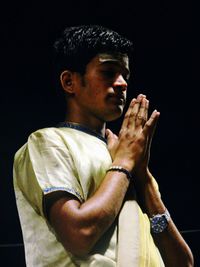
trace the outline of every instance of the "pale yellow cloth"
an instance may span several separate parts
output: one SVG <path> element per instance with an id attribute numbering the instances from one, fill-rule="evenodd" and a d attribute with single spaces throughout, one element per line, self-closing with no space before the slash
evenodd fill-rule
<path id="1" fill-rule="evenodd" d="M 149 220 L 147 215 L 143 214 L 140 208 L 135 200 L 129 200 L 125 202 L 123 207 L 120 213 L 119 219 L 118 240 L 118 252 L 117 267 L 164 267 L 164 264 L 157 248 L 154 243 L 152 238 L 150 234 L 150 227 Z"/>
<path id="2" fill-rule="evenodd" d="M 66 128 L 48 128 L 37 131 L 29 136 L 27 143 L 15 154 L 14 169 L 14 182 L 18 209 L 22 228 L 25 250 L 27 267 L 47 267 L 102 266 L 115 267 L 116 255 L 115 250 L 117 233 L 116 226 L 107 238 L 104 238 L 104 242 L 99 242 L 95 248 L 95 253 L 89 256 L 85 259 L 78 259 L 67 253 L 62 245 L 57 240 L 53 230 L 45 219 L 43 207 L 43 197 L 53 191 L 63 190 L 75 195 L 82 202 L 91 196 L 95 191 L 104 177 L 107 170 L 111 163 L 111 158 L 108 152 L 106 143 L 96 137 L 77 130 Z"/>
<path id="3" fill-rule="evenodd" d="M 112 161 L 105 142 L 96 137 L 78 130 L 67 128 L 48 128 L 39 130 L 30 135 L 27 142 L 15 155 L 14 168 L 14 185 L 18 210 L 22 229 L 27 267 L 73 267 L 77 266 L 84 267 L 116 267 L 117 255 L 122 255 L 126 259 L 126 249 L 120 254 L 117 248 L 117 225 L 114 224 L 99 241 L 96 245 L 91 255 L 83 259 L 77 258 L 66 251 L 62 245 L 57 239 L 55 233 L 48 223 L 45 217 L 45 212 L 43 208 L 43 201 L 46 194 L 50 194 L 53 191 L 65 191 L 74 195 L 82 202 L 86 201 L 97 189 L 105 175 Z M 146 253 L 150 243 L 156 252 L 157 249 L 152 241 L 149 229 L 149 221 L 141 211 L 137 203 L 138 202 L 134 202 L 134 207 L 127 205 L 128 209 L 123 208 L 120 217 L 123 218 L 119 228 L 119 248 L 125 246 L 121 242 L 120 231 L 126 244 L 129 246 L 129 241 L 120 229 L 131 229 L 132 233 L 133 255 L 139 265 L 136 265 L 131 262 L 127 266 L 120 263 L 119 267 L 155 267 L 163 265 L 142 265 L 141 262 L 148 262 L 146 258 L 153 257 L 157 261 L 157 254 Z M 133 220 L 129 220 L 131 215 Z"/>

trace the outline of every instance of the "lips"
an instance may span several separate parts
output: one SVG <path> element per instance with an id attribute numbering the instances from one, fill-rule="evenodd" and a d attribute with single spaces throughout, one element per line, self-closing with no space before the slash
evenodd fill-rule
<path id="1" fill-rule="evenodd" d="M 112 94 L 113 95 L 110 94 L 108 98 L 112 100 L 114 103 L 119 104 L 125 104 L 125 99 L 124 95 L 120 95 Z"/>

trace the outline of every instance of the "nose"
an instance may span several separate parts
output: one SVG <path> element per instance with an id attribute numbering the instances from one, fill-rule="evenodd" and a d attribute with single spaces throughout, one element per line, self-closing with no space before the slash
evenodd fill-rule
<path id="1" fill-rule="evenodd" d="M 119 89 L 123 91 L 126 91 L 127 89 L 128 84 L 127 83 L 123 76 L 121 74 L 117 76 L 113 84 L 113 87 L 117 89 Z"/>

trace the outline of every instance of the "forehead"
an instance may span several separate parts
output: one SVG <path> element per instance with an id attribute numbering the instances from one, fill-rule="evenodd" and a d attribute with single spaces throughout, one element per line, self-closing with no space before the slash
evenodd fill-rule
<path id="1" fill-rule="evenodd" d="M 127 55 L 126 54 L 118 53 L 113 54 L 109 53 L 101 53 L 97 55 L 97 60 L 101 66 L 101 64 L 110 63 L 117 64 L 122 66 L 126 68 L 127 69 L 129 69 L 129 59 Z"/>

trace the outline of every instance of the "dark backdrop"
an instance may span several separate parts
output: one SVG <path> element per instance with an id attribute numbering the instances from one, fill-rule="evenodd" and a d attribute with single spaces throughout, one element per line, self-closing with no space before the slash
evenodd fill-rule
<path id="1" fill-rule="evenodd" d="M 197 4 L 191 1 L 121 1 L 86 1 L 43 2 L 29 1 L 25 3 L 18 1 L 9 2 L 0 8 L 0 34 L 1 38 L 0 61 L 1 72 L 0 79 L 1 92 L 0 105 L 1 115 L 0 178 L 0 251 L 3 266 L 24 266 L 22 239 L 15 203 L 12 182 L 12 167 L 14 154 L 18 148 L 26 142 L 28 134 L 39 128 L 51 126 L 64 119 L 64 101 L 62 93 L 54 87 L 52 76 L 52 61 L 51 54 L 53 41 L 65 26 L 84 24 L 100 24 L 117 31 L 134 41 L 135 49 L 134 59 L 131 61 L 132 73 L 131 83 L 128 93 L 129 100 L 139 93 L 145 93 L 150 100 L 151 110 L 157 108 L 161 113 L 156 133 L 153 141 L 150 166 L 154 175 L 158 180 L 163 199 L 180 231 L 200 229 L 199 206 L 199 142 L 199 107 L 198 92 L 200 83 L 199 68 L 199 10 Z M 183 233 L 195 256 L 196 266 L 200 266 L 199 259 L 199 232 L 188 231 Z M 120 126 L 121 120 L 109 124 L 116 133 Z"/>

